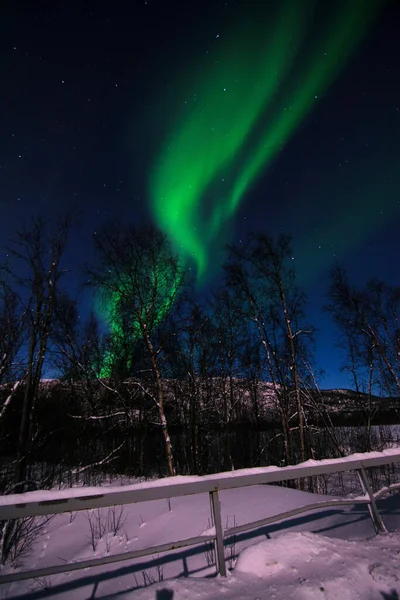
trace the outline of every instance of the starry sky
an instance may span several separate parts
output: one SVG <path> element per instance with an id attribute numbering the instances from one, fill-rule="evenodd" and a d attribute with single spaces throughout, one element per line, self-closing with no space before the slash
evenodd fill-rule
<path id="1" fill-rule="evenodd" d="M 348 270 L 352 282 L 362 285 L 373 275 L 398 285 L 400 202 L 400 4 L 381 0 L 316 1 L 306 0 L 133 0 L 128 3 L 51 1 L 17 2 L 0 10 L 1 87 L 0 104 L 0 245 L 31 215 L 41 214 L 53 217 L 72 206 L 83 211 L 65 259 L 72 271 L 69 285 L 74 289 L 82 261 L 91 258 L 93 233 L 110 217 L 137 223 L 153 221 L 167 232 L 178 251 L 192 262 L 205 289 L 218 281 L 226 243 L 241 241 L 247 232 L 262 228 L 273 235 L 289 232 L 293 238 L 294 262 L 300 282 L 309 297 L 309 318 L 317 328 L 317 362 L 327 372 L 321 387 L 345 386 L 349 383 L 339 371 L 341 357 L 335 346 L 335 333 L 329 317 L 322 312 L 330 268 L 339 260 Z M 91 301 L 87 296 L 83 310 L 89 310 Z"/>

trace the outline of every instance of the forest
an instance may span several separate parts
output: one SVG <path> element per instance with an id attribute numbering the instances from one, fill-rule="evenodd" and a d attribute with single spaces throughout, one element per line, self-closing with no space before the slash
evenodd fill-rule
<path id="1" fill-rule="evenodd" d="M 400 390 L 400 289 L 374 279 L 361 288 L 354 286 L 339 263 L 332 269 L 324 308 L 333 318 L 342 350 L 343 368 L 352 376 L 352 390 L 320 390 L 318 366 L 315 362 L 314 327 L 307 314 L 307 296 L 297 283 L 290 235 L 271 236 L 265 232 L 253 232 L 242 243 L 228 247 L 218 286 L 200 288 L 190 267 L 181 263 L 165 235 L 154 227 L 108 223 L 93 236 L 94 259 L 81 265 L 79 293 L 72 292 L 65 252 L 75 236 L 76 218 L 68 213 L 54 224 L 37 217 L 11 238 L 0 273 L 0 493 L 5 494 L 94 481 L 97 472 L 145 477 L 205 473 L 270 464 L 283 465 L 381 448 L 389 443 L 392 430 L 388 425 L 400 422 L 397 407 Z M 91 294 L 93 309 L 83 316 L 82 293 Z M 58 374 L 52 379 L 45 379 L 48 372 Z"/>

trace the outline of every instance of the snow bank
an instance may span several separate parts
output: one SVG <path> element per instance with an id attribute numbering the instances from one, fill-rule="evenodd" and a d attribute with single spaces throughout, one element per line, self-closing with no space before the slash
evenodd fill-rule
<path id="1" fill-rule="evenodd" d="M 400 493 L 378 502 L 383 520 L 392 533 L 375 537 L 371 520 L 366 506 L 333 507 L 294 517 L 242 534 L 226 541 L 225 552 L 228 566 L 235 566 L 227 578 L 215 577 L 215 566 L 209 562 L 211 548 L 203 545 L 116 564 L 62 574 L 40 580 L 20 581 L 0 586 L 0 598 L 16 598 L 34 600 L 45 597 L 60 600 L 85 600 L 92 597 L 120 600 L 215 600 L 222 598 L 229 600 L 396 600 L 400 592 Z M 121 524 L 117 532 L 108 531 L 96 541 L 96 549 L 92 548 L 90 521 L 96 526 L 98 514 L 107 517 L 108 509 L 58 515 L 46 527 L 29 554 L 22 559 L 18 568 L 24 570 L 139 549 L 203 534 L 211 528 L 208 494 L 174 498 L 169 504 L 165 499 L 124 506 Z M 222 522 L 225 528 L 243 524 L 327 498 L 297 490 L 269 485 L 220 491 Z M 9 565 L 1 569 L 4 574 L 13 570 Z"/>
<path id="2" fill-rule="evenodd" d="M 399 598 L 397 594 L 400 589 L 400 566 L 398 557 L 400 540 L 400 533 L 383 535 L 362 543 L 324 537 L 308 532 L 283 533 L 278 538 L 259 543 L 246 549 L 240 554 L 235 571 L 250 576 L 253 581 L 261 579 L 268 582 L 271 598 L 297 598 L 302 599 L 347 600 L 381 598 Z"/>

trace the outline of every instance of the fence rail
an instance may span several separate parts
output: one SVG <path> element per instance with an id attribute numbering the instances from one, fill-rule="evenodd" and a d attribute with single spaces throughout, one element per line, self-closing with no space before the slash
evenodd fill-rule
<path id="1" fill-rule="evenodd" d="M 347 457 L 317 461 L 310 460 L 294 466 L 280 467 L 273 466 L 226 472 L 203 476 L 180 476 L 125 486 L 106 488 L 77 488 L 55 491 L 38 491 L 8 495 L 0 497 L 0 521 L 12 519 L 53 514 L 143 502 L 153 500 L 205 493 L 209 494 L 211 515 L 213 530 L 205 535 L 120 554 L 74 562 L 0 576 L 0 584 L 25 579 L 47 576 L 80 569 L 118 562 L 209 542 L 215 542 L 216 569 L 221 575 L 226 576 L 226 567 L 224 553 L 224 540 L 236 534 L 263 526 L 302 513 L 334 506 L 362 504 L 367 505 L 376 533 L 387 531 L 376 506 L 376 500 L 386 494 L 400 488 L 400 483 L 385 487 L 374 494 L 368 480 L 365 469 L 400 462 L 400 448 L 393 448 L 378 452 L 355 454 Z M 336 472 L 357 471 L 364 495 L 356 498 L 346 499 L 334 499 L 310 504 L 260 520 L 223 530 L 222 524 L 218 491 L 262 484 L 267 484 Z"/>

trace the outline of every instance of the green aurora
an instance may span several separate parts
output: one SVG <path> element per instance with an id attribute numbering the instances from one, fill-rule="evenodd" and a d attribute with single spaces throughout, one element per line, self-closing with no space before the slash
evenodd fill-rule
<path id="1" fill-rule="evenodd" d="M 114 365 L 119 356 L 121 351 L 126 345 L 144 337 L 146 330 L 151 332 L 164 318 L 173 304 L 179 289 L 183 280 L 184 272 L 178 265 L 174 266 L 163 262 L 153 267 L 144 261 L 138 279 L 145 282 L 144 275 L 147 274 L 148 285 L 142 285 L 139 295 L 135 290 L 135 285 L 132 280 L 132 272 L 127 273 L 125 277 L 117 277 L 117 283 L 110 285 L 97 299 L 95 311 L 102 321 L 108 323 L 113 349 L 106 351 L 99 372 L 95 375 L 101 378 L 109 378 L 114 371 Z M 128 356 L 126 365 L 128 369 L 132 367 L 132 360 Z"/>
<path id="2" fill-rule="evenodd" d="M 184 76 L 175 85 L 178 96 L 173 124 L 152 169 L 149 182 L 151 206 L 156 223 L 168 236 L 183 261 L 194 261 L 199 282 L 203 281 L 210 269 L 213 250 L 224 236 L 224 231 L 251 186 L 268 167 L 346 64 L 346 60 L 362 39 L 377 13 L 379 3 L 360 0 L 333 4 L 324 26 L 315 31 L 317 4 L 295 1 L 279 3 L 274 14 L 250 20 L 247 15 L 227 34 L 218 39 L 219 52 L 193 76 Z"/>
<path id="3" fill-rule="evenodd" d="M 175 99 L 173 116 L 168 110 L 168 119 L 171 124 L 169 135 L 160 144 L 160 152 L 150 172 L 149 191 L 152 212 L 156 223 L 166 234 L 180 258 L 181 266 L 194 261 L 199 283 L 203 282 L 211 269 L 220 267 L 212 258 L 215 247 L 220 246 L 229 223 L 252 184 L 277 156 L 327 88 L 345 66 L 346 60 L 362 39 L 377 12 L 378 2 L 358 0 L 336 4 L 323 28 L 316 32 L 313 23 L 315 4 L 311 1 L 306 4 L 296 0 L 281 2 L 270 19 L 245 16 L 230 32 L 218 39 L 218 52 L 204 65 L 197 63 L 197 69 L 183 75 L 174 87 L 179 99 Z M 106 354 L 100 376 L 108 377 L 125 335 L 120 309 L 125 293 L 123 286 L 98 302 L 96 312 L 108 323 L 115 350 Z M 176 293 L 176 284 L 161 290 L 163 294 L 154 323 L 155 327 L 164 318 Z M 141 336 L 139 322 L 134 317 L 130 332 L 133 340 Z"/>

